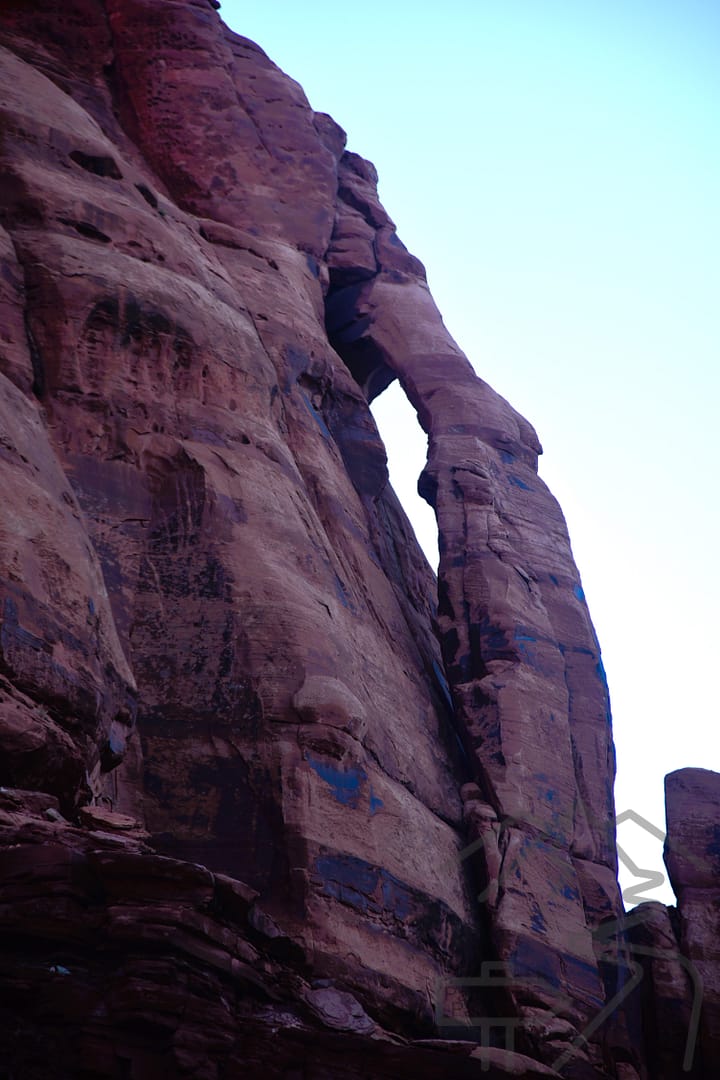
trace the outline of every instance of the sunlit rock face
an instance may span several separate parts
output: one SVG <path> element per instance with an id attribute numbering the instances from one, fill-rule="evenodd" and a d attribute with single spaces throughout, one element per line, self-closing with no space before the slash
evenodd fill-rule
<path id="1" fill-rule="evenodd" d="M 4 941 L 3 1058 L 22 1077 L 279 1076 L 346 1077 L 559 1076 L 644 1077 L 643 1037 L 617 1009 L 612 1024 L 594 1023 L 629 970 L 626 945 L 597 931 L 620 920 L 612 804 L 614 765 L 607 692 L 600 656 L 560 510 L 537 474 L 538 441 L 531 426 L 477 376 L 444 327 L 418 261 L 405 250 L 377 197 L 374 167 L 345 148 L 345 136 L 256 45 L 230 32 L 207 0 L 6 0 L 1 17 L 0 438 L 3 514 L 0 524 L 0 806 Z M 398 377 L 430 439 L 421 489 L 437 514 L 442 559 L 436 580 L 388 483 L 385 452 L 367 403 Z"/>

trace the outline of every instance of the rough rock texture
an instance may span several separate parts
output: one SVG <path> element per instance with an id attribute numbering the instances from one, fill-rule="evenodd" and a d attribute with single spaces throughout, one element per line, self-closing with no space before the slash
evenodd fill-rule
<path id="1" fill-rule="evenodd" d="M 678 903 L 678 937 L 681 953 L 692 965 L 692 980 L 685 997 L 685 1010 L 690 1009 L 695 1001 L 702 1001 L 698 1043 L 697 1063 L 702 1076 L 720 1075 L 720 774 L 698 768 L 687 768 L 669 774 L 665 781 L 667 824 L 665 859 Z"/>
<path id="2" fill-rule="evenodd" d="M 629 941 L 630 956 L 637 966 L 634 975 L 639 984 L 638 992 L 629 999 L 631 1019 L 636 1039 L 645 1045 L 648 1074 L 654 1080 L 672 1080 L 682 1075 L 694 1077 L 713 1076 L 713 1071 L 704 1072 L 698 1026 L 702 996 L 701 978 L 697 966 L 690 958 L 687 949 L 680 940 L 676 910 L 654 902 L 647 902 L 637 906 L 627 918 L 625 928 Z"/>
<path id="3" fill-rule="evenodd" d="M 4 498 L 0 528 L 0 856 L 3 861 L 2 1059 L 15 1077 L 337 1077 L 552 1076 L 631 1079 L 645 1073 L 643 1039 L 626 1007 L 596 1023 L 629 976 L 630 953 L 622 934 L 601 931 L 620 924 L 612 796 L 614 765 L 607 691 L 599 652 L 559 507 L 537 475 L 538 440 L 531 426 L 476 375 L 443 326 L 418 261 L 405 250 L 378 199 L 373 165 L 344 150 L 345 136 L 257 46 L 225 29 L 208 0 L 4 0 L 0 25 L 0 481 Z M 386 457 L 367 403 L 398 377 L 429 437 L 421 490 L 438 515 L 441 558 L 437 583 L 387 482 Z"/>

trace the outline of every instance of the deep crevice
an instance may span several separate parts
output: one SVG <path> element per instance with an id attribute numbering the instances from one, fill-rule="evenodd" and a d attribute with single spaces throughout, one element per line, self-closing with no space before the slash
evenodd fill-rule
<path id="1" fill-rule="evenodd" d="M 69 158 L 86 171 L 98 176 L 103 177 L 121 180 L 123 177 L 121 172 L 114 159 L 108 155 L 91 155 L 79 150 L 75 150 L 70 153 Z"/>
<path id="2" fill-rule="evenodd" d="M 41 354 L 32 330 L 27 306 L 26 305 L 23 313 L 25 330 L 31 362 L 33 375 L 33 379 L 31 387 L 33 393 L 38 399 L 42 399 L 45 395 L 46 391 L 46 384 L 45 371 Z"/>

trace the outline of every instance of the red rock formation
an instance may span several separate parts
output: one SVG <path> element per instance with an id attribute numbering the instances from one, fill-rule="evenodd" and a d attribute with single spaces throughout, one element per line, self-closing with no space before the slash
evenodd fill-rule
<path id="1" fill-rule="evenodd" d="M 685 1013 L 690 1013 L 694 1004 L 702 1002 L 702 1012 L 698 1031 L 697 1076 L 713 1076 L 720 1072 L 720 873 L 720 774 L 697 768 L 687 768 L 669 774 L 665 781 L 667 831 L 665 858 L 672 884 L 678 900 L 678 940 L 680 954 L 689 961 L 686 993 L 681 1000 Z"/>
<path id="2" fill-rule="evenodd" d="M 607 692 L 601 660 L 560 509 L 537 474 L 538 439 L 529 424 L 477 376 L 447 332 L 427 288 L 422 267 L 401 246 L 377 201 L 373 168 L 348 153 L 341 159 L 338 222 L 328 256 L 331 286 L 327 304 L 330 339 L 369 396 L 396 373 L 429 436 L 428 464 L 420 488 L 436 510 L 439 528 L 439 633 L 457 720 L 477 785 L 466 806 L 471 835 L 494 860 L 493 876 L 499 884 L 488 898 L 492 940 L 511 972 L 523 981 L 513 1003 L 537 1031 L 546 1031 L 544 1013 L 557 1011 L 558 994 L 567 999 L 561 1036 L 543 1038 L 543 1049 L 556 1057 L 601 1009 L 606 996 L 594 953 L 592 931 L 603 918 L 619 916 L 611 784 L 614 770 Z M 361 248 L 359 216 L 367 227 Z M 376 268 L 370 269 L 371 234 Z"/>
<path id="3" fill-rule="evenodd" d="M 648 902 L 637 906 L 626 921 L 631 956 L 638 966 L 639 990 L 631 999 L 636 1040 L 645 1046 L 648 1075 L 655 1080 L 669 1080 L 681 1076 L 701 1077 L 712 1074 L 703 1072 L 698 1023 L 702 994 L 697 966 L 691 961 L 679 938 L 675 911 L 655 902 Z"/>
<path id="4" fill-rule="evenodd" d="M 0 473 L 5 506 L 0 535 L 0 762 L 4 967 L 2 1050 L 16 1076 L 154 1077 L 158 1075 L 364 1077 L 507 1076 L 638 1077 L 643 1050 L 622 1019 L 595 1025 L 628 963 L 624 945 L 597 932 L 621 917 L 614 845 L 610 719 L 601 660 L 559 508 L 537 475 L 538 440 L 529 424 L 477 377 L 443 326 L 418 261 L 405 250 L 377 198 L 375 169 L 344 149 L 344 135 L 257 46 L 227 30 L 207 0 L 5 0 L 1 44 Z M 430 438 L 422 489 L 438 515 L 441 561 L 437 585 L 387 481 L 386 458 L 367 403 L 397 376 Z M 518 1039 L 515 1051 L 487 1045 L 487 1027 L 505 1020 Z M 487 964 L 503 964 L 499 990 Z"/>

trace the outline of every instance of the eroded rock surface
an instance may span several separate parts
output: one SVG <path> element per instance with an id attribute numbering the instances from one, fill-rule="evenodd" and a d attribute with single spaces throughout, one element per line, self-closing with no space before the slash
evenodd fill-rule
<path id="1" fill-rule="evenodd" d="M 378 199 L 373 165 L 346 150 L 344 132 L 252 43 L 228 30 L 206 0 L 5 0 L 1 24 L 0 457 L 3 509 L 0 533 L 0 772 L 5 870 L 2 1050 L 17 1076 L 146 1077 L 159 1075 L 329 1077 L 544 1076 L 628 1078 L 644 1075 L 642 1041 L 621 1016 L 579 1039 L 615 994 L 628 949 L 597 930 L 620 920 L 612 800 L 614 768 L 607 685 L 561 511 L 537 474 L 538 441 L 532 427 L 478 377 L 444 328 L 418 260 L 405 250 Z M 386 455 L 367 404 L 398 377 L 429 437 L 429 456 L 420 487 L 438 516 L 441 558 L 437 582 L 387 481 Z"/>
<path id="2" fill-rule="evenodd" d="M 678 903 L 677 913 L 678 927 L 677 936 L 682 955 L 691 963 L 692 980 L 684 999 L 686 1012 L 696 1001 L 702 1003 L 698 1035 L 697 1075 L 712 1076 L 720 1070 L 720 774 L 698 768 L 685 768 L 669 774 L 665 782 L 667 821 L 665 860 Z"/>

